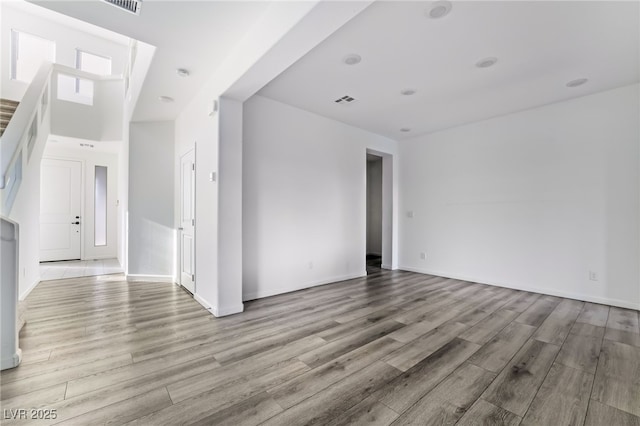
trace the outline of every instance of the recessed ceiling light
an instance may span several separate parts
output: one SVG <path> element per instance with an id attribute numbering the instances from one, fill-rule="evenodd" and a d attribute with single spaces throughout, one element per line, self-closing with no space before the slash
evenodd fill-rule
<path id="1" fill-rule="evenodd" d="M 482 59 L 475 64 L 476 67 L 481 68 L 488 68 L 496 64 L 498 60 L 497 58 L 493 57 L 490 57 Z"/>
<path id="2" fill-rule="evenodd" d="M 417 91 L 418 90 L 412 89 L 403 89 L 400 93 L 405 96 L 409 96 L 414 95 Z"/>
<path id="3" fill-rule="evenodd" d="M 412 129 L 408 128 L 404 127 L 406 128 L 401 128 L 400 131 L 403 132 L 410 132 L 411 130 Z"/>
<path id="4" fill-rule="evenodd" d="M 180 68 L 176 70 L 178 76 L 183 77 L 187 77 L 191 74 L 190 73 L 187 69 L 181 68 Z"/>
<path id="5" fill-rule="evenodd" d="M 362 59 L 360 55 L 354 54 L 349 54 L 343 58 L 343 62 L 348 65 L 355 65 L 361 62 Z"/>
<path id="6" fill-rule="evenodd" d="M 568 82 L 567 84 L 566 82 L 566 87 L 572 88 L 580 86 L 588 82 L 588 79 L 586 78 L 580 78 Z"/>
<path id="7" fill-rule="evenodd" d="M 438 19 L 443 17 L 447 15 L 451 10 L 452 6 L 451 2 L 447 1 L 435 1 L 431 6 L 426 12 L 429 17 L 433 19 Z"/>
<path id="8" fill-rule="evenodd" d="M 159 98 L 158 98 L 161 102 L 168 103 L 174 102 L 174 99 L 172 97 L 166 96 L 159 96 Z"/>

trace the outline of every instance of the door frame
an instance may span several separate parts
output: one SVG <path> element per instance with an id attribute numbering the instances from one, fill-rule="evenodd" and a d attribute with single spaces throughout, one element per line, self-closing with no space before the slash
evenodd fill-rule
<path id="1" fill-rule="evenodd" d="M 178 183 L 178 197 L 179 199 L 177 217 L 178 221 L 176 229 L 176 240 L 175 277 L 174 281 L 184 289 L 189 291 L 182 281 L 182 232 L 181 219 L 182 197 L 182 159 L 187 155 L 193 152 L 193 165 L 197 169 L 196 158 L 197 160 L 197 142 L 193 147 L 183 152 L 178 158 L 178 170 L 180 171 Z M 193 194 L 192 197 L 194 222 L 193 227 L 193 246 L 192 255 L 194 280 L 193 281 L 193 295 L 195 296 L 197 288 L 197 279 L 196 275 L 197 267 L 195 252 L 197 247 L 196 240 L 196 228 L 197 224 L 195 220 L 195 215 L 197 178 L 197 170 L 194 171 L 193 186 L 192 190 Z"/>
<path id="2" fill-rule="evenodd" d="M 85 160 L 81 159 L 59 156 L 43 156 L 40 161 L 40 175 L 42 170 L 42 161 L 48 159 L 48 160 L 69 161 L 79 162 L 81 166 L 80 169 L 80 260 L 85 260 L 85 211 L 85 192 L 86 186 L 85 177 L 86 167 Z M 40 199 L 38 202 L 38 215 L 41 215 Z M 40 263 L 40 254 L 38 257 Z"/>
<path id="3" fill-rule="evenodd" d="M 398 228 L 397 199 L 398 195 L 394 185 L 396 170 L 394 163 L 395 158 L 394 154 L 374 149 L 367 148 L 363 158 L 365 166 L 365 174 L 366 168 L 367 154 L 371 154 L 382 158 L 382 256 L 381 267 L 384 269 L 394 270 L 398 268 Z M 366 246 L 366 218 L 365 220 L 365 248 Z M 366 178 L 365 180 L 365 192 L 366 190 Z M 366 214 L 366 205 L 365 207 L 365 216 Z"/>

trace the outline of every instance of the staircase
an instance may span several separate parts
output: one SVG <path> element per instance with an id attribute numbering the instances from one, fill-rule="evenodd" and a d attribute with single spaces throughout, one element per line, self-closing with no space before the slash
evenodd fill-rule
<path id="1" fill-rule="evenodd" d="M 0 137 L 2 136 L 9 122 L 13 116 L 18 106 L 19 102 L 6 99 L 0 99 Z"/>

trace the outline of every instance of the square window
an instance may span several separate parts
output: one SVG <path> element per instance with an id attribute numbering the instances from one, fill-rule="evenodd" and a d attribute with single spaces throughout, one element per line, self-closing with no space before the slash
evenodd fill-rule
<path id="1" fill-rule="evenodd" d="M 111 58 L 94 54 L 77 49 L 76 52 L 76 68 L 80 70 L 99 75 L 111 75 L 112 63 Z"/>
<path id="2" fill-rule="evenodd" d="M 15 30 L 11 30 L 11 66 L 10 73 L 11 79 L 29 83 L 32 81 L 36 73 L 44 61 L 55 62 L 55 42 L 33 35 Z"/>
<path id="3" fill-rule="evenodd" d="M 57 99 L 72 102 L 93 106 L 94 85 L 93 87 L 94 82 L 91 80 L 80 79 L 70 75 L 58 74 L 57 89 Z"/>

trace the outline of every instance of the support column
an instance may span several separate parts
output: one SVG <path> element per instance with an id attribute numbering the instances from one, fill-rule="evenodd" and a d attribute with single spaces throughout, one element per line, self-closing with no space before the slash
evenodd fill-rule
<path id="1" fill-rule="evenodd" d="M 217 305 L 213 311 L 215 316 L 223 316 L 243 312 L 242 293 L 242 123 L 243 109 L 242 102 L 222 97 L 219 103 L 219 110 L 218 197 L 218 289 Z"/>

